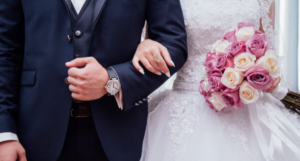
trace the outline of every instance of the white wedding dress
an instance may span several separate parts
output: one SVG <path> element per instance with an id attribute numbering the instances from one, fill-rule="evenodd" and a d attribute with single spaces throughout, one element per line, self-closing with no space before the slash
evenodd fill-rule
<path id="1" fill-rule="evenodd" d="M 186 64 L 178 73 L 171 90 L 158 90 L 152 96 L 149 103 L 149 114 L 148 123 L 144 140 L 142 157 L 140 161 L 261 161 L 266 160 L 259 145 L 258 140 L 252 126 L 248 106 L 240 110 L 230 109 L 227 114 L 221 113 L 216 113 L 207 106 L 204 97 L 198 93 L 199 83 L 204 73 L 203 63 L 207 52 L 211 50 L 211 45 L 227 31 L 236 27 L 239 22 L 244 21 L 254 24 L 257 29 L 260 27 L 260 19 L 262 19 L 263 27 L 270 40 L 273 47 L 274 37 L 273 29 L 268 13 L 272 0 L 181 0 L 182 6 L 188 38 L 187 37 L 189 55 Z M 297 160 L 294 153 L 283 143 L 280 142 L 285 158 L 281 158 L 277 155 L 276 148 L 273 157 L 275 161 L 293 161 Z M 300 121 L 297 115 L 292 113 L 280 106 L 280 109 L 293 125 L 296 129 L 300 130 Z M 267 142 L 270 140 L 268 129 L 262 126 Z M 293 143 L 300 145 L 300 142 Z M 267 97 L 271 97 L 269 93 Z"/>

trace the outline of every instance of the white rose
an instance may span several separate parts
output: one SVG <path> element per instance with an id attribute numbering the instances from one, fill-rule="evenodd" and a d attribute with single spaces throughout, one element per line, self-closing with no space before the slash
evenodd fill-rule
<path id="1" fill-rule="evenodd" d="M 258 90 L 254 89 L 247 81 L 245 81 L 241 84 L 239 92 L 240 98 L 244 104 L 247 104 L 256 102 L 259 97 L 259 95 Z"/>
<path id="2" fill-rule="evenodd" d="M 227 106 L 226 105 L 226 104 L 223 100 L 221 96 L 221 92 L 217 92 L 210 94 L 212 95 L 209 99 L 209 100 L 215 108 L 216 109 L 219 111 L 220 111 Z"/>
<path id="3" fill-rule="evenodd" d="M 268 70 L 271 77 L 276 78 L 280 76 L 280 69 L 279 58 L 276 54 L 274 50 L 268 50 L 265 54 L 265 55 L 259 58 L 256 62 L 256 66 L 259 66 L 264 68 Z"/>
<path id="4" fill-rule="evenodd" d="M 217 55 L 221 53 L 228 53 L 227 50 L 227 49 L 230 45 L 230 42 L 226 40 L 223 41 L 215 48 L 216 54 Z"/>
<path id="5" fill-rule="evenodd" d="M 243 27 L 239 29 L 235 34 L 237 38 L 238 41 L 248 41 L 255 33 L 255 31 L 253 27 Z"/>
<path id="6" fill-rule="evenodd" d="M 220 45 L 222 42 L 223 41 L 218 39 L 212 46 L 212 48 L 211 52 L 215 52 L 216 47 Z"/>
<path id="7" fill-rule="evenodd" d="M 255 66 L 255 64 L 256 56 L 250 53 L 246 52 L 244 53 L 242 53 L 234 58 L 234 63 L 235 67 L 238 71 L 245 72 L 250 68 L 254 66 Z"/>
<path id="8" fill-rule="evenodd" d="M 223 75 L 222 74 L 221 83 L 227 87 L 232 89 L 236 88 L 237 85 L 241 84 L 242 80 L 243 82 L 244 77 L 242 73 L 234 68 L 226 68 L 226 69 Z"/>

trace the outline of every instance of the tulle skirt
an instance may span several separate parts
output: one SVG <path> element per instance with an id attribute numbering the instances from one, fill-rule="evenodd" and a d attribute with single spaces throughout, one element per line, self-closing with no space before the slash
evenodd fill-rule
<path id="1" fill-rule="evenodd" d="M 207 106 L 204 98 L 197 91 L 180 91 L 168 90 L 153 96 L 149 103 L 150 108 L 155 109 L 149 113 L 148 123 L 144 140 L 142 157 L 140 161 L 261 161 L 265 160 L 260 148 L 250 120 L 249 110 L 248 107 L 239 110 L 233 109 L 229 109 L 226 114 L 222 113 L 216 113 Z M 283 144 L 283 150 L 286 158 L 277 157 L 274 153 L 274 160 L 282 161 L 283 160 L 291 161 L 298 160 L 293 153 Z M 289 112 L 282 107 L 280 108 L 298 130 L 299 130 L 300 121 L 297 115 Z M 263 129 L 267 138 L 269 135 L 269 131 L 265 128 Z M 300 145 L 300 142 L 295 144 Z"/>

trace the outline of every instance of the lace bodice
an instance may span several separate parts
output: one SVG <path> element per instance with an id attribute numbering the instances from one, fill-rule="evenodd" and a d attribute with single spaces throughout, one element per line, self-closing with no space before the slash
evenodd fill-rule
<path id="1" fill-rule="evenodd" d="M 145 137 L 143 151 L 143 160 L 151 161 L 154 160 L 172 160 L 176 161 L 187 160 L 191 161 L 208 160 L 227 160 L 234 161 L 238 160 L 249 161 L 265 161 L 253 130 L 248 107 L 238 110 L 231 108 L 227 110 L 227 114 L 217 113 L 208 108 L 205 98 L 199 94 L 198 90 L 199 84 L 205 72 L 203 64 L 207 52 L 211 50 L 211 45 L 227 31 L 233 29 L 239 22 L 244 21 L 254 24 L 257 29 L 260 27 L 260 19 L 262 22 L 262 26 L 270 41 L 270 46 L 274 49 L 275 34 L 268 13 L 271 5 L 274 0 L 181 0 L 187 34 L 188 53 L 189 55 L 187 61 L 183 68 L 179 71 L 173 85 L 173 89 L 166 88 L 168 82 L 151 95 L 149 102 L 149 113 L 147 129 Z M 278 106 L 285 115 L 297 129 L 300 129 L 298 115 L 286 110 L 282 103 L 278 102 Z M 269 134 L 268 128 L 265 132 Z"/>
<path id="2" fill-rule="evenodd" d="M 260 26 L 261 12 L 260 4 L 258 0 L 181 0 L 181 3 L 185 20 L 186 29 L 188 37 L 187 39 L 188 45 L 188 52 L 189 56 L 187 61 L 183 68 L 177 73 L 177 77 L 173 85 L 173 89 L 197 90 L 202 77 L 204 72 L 203 62 L 207 53 L 211 49 L 211 45 L 219 38 L 224 35 L 226 31 L 233 29 L 239 22 L 244 21 L 254 24 L 257 29 Z"/>

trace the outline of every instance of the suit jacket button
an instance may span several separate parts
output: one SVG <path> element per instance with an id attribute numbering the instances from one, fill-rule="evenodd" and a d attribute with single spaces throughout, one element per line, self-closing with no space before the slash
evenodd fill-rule
<path id="1" fill-rule="evenodd" d="M 140 101 L 139 100 L 139 104 L 142 104 L 144 102 Z"/>
<path id="2" fill-rule="evenodd" d="M 135 102 L 135 106 L 138 106 L 140 104 L 136 103 Z"/>
<path id="3" fill-rule="evenodd" d="M 78 37 L 80 37 L 82 33 L 80 32 L 82 31 L 77 30 L 76 32 L 75 30 L 75 35 Z"/>
<path id="4" fill-rule="evenodd" d="M 147 99 L 145 98 L 143 98 L 143 101 L 147 101 Z"/>

